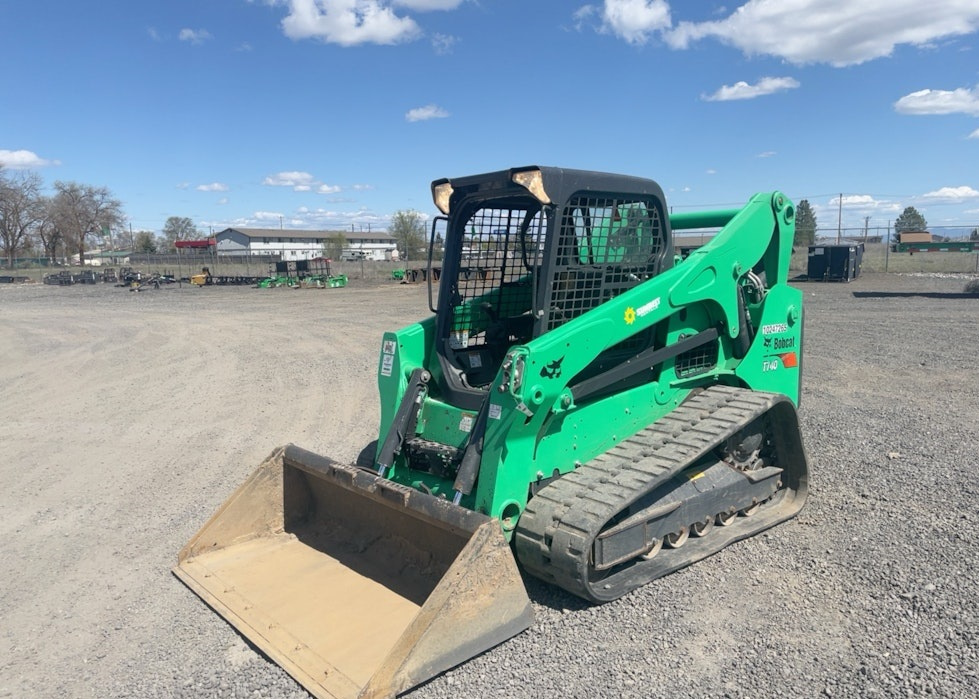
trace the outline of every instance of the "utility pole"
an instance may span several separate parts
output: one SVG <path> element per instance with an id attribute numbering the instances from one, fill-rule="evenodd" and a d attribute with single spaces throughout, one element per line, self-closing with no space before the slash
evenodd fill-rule
<path id="1" fill-rule="evenodd" d="M 885 273 L 888 272 L 889 266 L 889 253 L 890 247 L 891 227 L 891 223 L 892 222 L 888 221 L 886 236 L 885 249 Z"/>
<path id="2" fill-rule="evenodd" d="M 841 192 L 839 196 L 838 221 L 838 227 L 837 244 L 840 244 L 841 240 L 841 235 L 842 205 L 842 201 L 843 195 Z"/>

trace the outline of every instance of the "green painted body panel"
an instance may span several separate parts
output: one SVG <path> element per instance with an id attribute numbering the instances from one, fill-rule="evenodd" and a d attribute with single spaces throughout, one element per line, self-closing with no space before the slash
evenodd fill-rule
<path id="1" fill-rule="evenodd" d="M 692 252 L 685 260 L 550 331 L 509 349 L 504 364 L 523 367 L 521 382 L 502 368 L 485 391 L 487 421 L 475 491 L 461 500 L 462 505 L 500 519 L 508 536 L 528 499 L 532 485 L 568 471 L 602 453 L 676 408 L 693 389 L 717 383 L 782 393 L 798 404 L 802 358 L 802 294 L 787 285 L 795 213 L 790 202 L 780 193 L 757 194 L 741 209 L 677 215 L 671 221 L 676 229 L 724 226 L 708 244 Z M 442 373 L 435 346 L 437 320 L 434 316 L 383 336 L 378 372 L 381 411 L 379 441 L 383 445 L 414 369 L 426 369 L 432 377 L 419 403 L 416 434 L 424 439 L 460 449 L 465 448 L 478 411 L 453 405 L 438 393 Z M 635 383 L 576 401 L 571 389 L 603 352 L 644 332 L 654 332 L 658 346 L 667 346 L 710 328 L 719 331 L 708 362 L 702 367 L 681 354 L 642 372 Z M 402 457 L 387 472 L 388 478 L 452 498 L 453 481 L 410 469 Z M 744 292 L 745 306 L 739 309 L 739 297 L 753 270 L 760 272 L 766 291 L 761 299 Z M 482 311 L 474 301 L 465 312 L 477 318 Z M 742 329 L 742 317 L 752 328 Z M 616 251 L 602 251 L 611 259 Z"/>

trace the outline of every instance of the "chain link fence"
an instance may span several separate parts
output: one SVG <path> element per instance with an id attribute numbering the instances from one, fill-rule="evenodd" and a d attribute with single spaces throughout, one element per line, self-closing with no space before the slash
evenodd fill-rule
<path id="1" fill-rule="evenodd" d="M 979 274 L 979 255 L 959 252 L 893 253 L 890 249 L 890 243 L 896 242 L 897 236 L 892 226 L 868 226 L 860 228 L 816 228 L 816 244 L 865 244 L 861 271 L 865 273 L 946 273 Z M 972 235 L 979 236 L 979 226 L 929 226 L 928 230 L 937 241 L 969 240 Z M 808 250 L 796 250 L 793 256 L 792 269 L 805 272 L 808 262 Z"/>

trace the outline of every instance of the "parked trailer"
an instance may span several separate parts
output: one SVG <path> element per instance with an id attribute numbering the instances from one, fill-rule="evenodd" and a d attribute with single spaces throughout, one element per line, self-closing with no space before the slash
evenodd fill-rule
<path id="1" fill-rule="evenodd" d="M 908 253 L 913 254 L 917 252 L 959 252 L 970 253 L 979 252 L 979 241 L 959 241 L 933 242 L 903 242 L 893 243 L 890 248 L 891 252 L 898 253 Z"/>

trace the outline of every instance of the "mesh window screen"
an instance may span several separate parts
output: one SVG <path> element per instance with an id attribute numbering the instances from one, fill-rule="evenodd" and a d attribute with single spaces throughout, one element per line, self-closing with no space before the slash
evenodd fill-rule
<path id="1" fill-rule="evenodd" d="M 545 217 L 540 208 L 482 208 L 475 211 L 466 224 L 465 242 L 462 249 L 459 275 L 456 282 L 450 345 L 454 349 L 477 347 L 492 342 L 506 343 L 512 339 L 489 337 L 486 330 L 497 320 L 521 316 L 530 311 L 535 273 L 540 264 L 545 232 Z"/>
<path id="2" fill-rule="evenodd" d="M 643 199 L 624 199 L 590 194 L 572 197 L 561 213 L 558 237 L 544 311 L 544 331 L 556 327 L 586 312 L 657 274 L 665 244 L 665 236 L 659 208 L 651 202 Z"/>
<path id="3" fill-rule="evenodd" d="M 716 340 L 678 355 L 675 361 L 675 370 L 678 378 L 686 378 L 698 375 L 711 370 L 717 365 L 718 357 L 718 343 Z M 683 339 L 687 336 L 681 335 L 679 339 Z"/>

